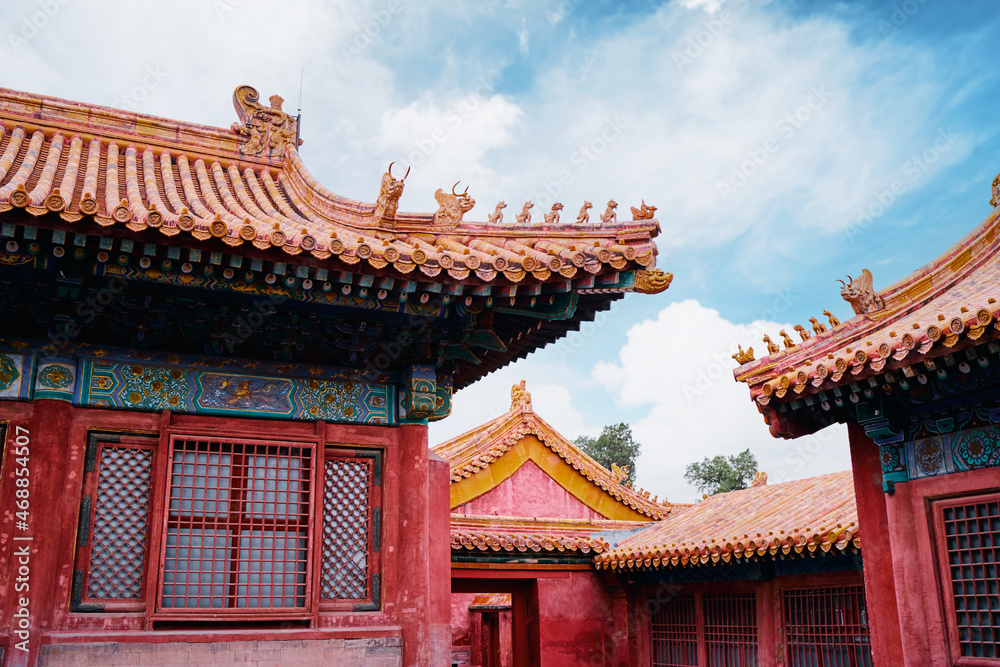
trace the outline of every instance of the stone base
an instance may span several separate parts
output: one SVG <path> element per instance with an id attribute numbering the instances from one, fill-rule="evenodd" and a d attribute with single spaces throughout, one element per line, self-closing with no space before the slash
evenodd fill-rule
<path id="1" fill-rule="evenodd" d="M 238 665 L 242 667 L 275 667 L 289 665 L 300 667 L 339 665 L 374 667 L 402 667 L 402 643 L 399 637 L 378 638 L 265 641 L 235 641 L 192 643 L 184 642 L 149 643 L 97 643 L 46 645 L 41 650 L 39 665 L 47 667 L 110 667 L 148 665 L 168 667 L 192 667 L 196 665 Z"/>

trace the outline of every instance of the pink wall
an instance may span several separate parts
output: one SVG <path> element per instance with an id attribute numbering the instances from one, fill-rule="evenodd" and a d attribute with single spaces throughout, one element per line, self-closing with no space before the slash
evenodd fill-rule
<path id="1" fill-rule="evenodd" d="M 460 514 L 585 519 L 600 519 L 604 517 L 588 507 L 567 491 L 531 460 L 524 463 L 513 475 L 496 487 L 484 494 L 454 509 L 453 513 Z"/>

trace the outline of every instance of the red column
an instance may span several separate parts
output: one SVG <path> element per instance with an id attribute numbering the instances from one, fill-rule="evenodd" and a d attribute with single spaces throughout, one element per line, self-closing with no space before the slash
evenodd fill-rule
<path id="1" fill-rule="evenodd" d="M 903 651 L 899 612 L 896 594 L 896 582 L 885 494 L 882 489 L 882 477 L 878 446 L 866 434 L 860 425 L 852 423 L 848 425 L 855 491 L 861 532 L 865 587 L 873 658 L 876 665 L 903 665 Z"/>
<path id="2" fill-rule="evenodd" d="M 429 453 L 429 524 L 429 575 L 431 651 L 431 665 L 450 665 L 451 644 L 452 640 L 451 617 L 450 508 L 450 472 L 449 463 L 438 455 Z"/>
<path id="3" fill-rule="evenodd" d="M 395 547 L 399 552 L 395 554 L 396 572 L 394 591 L 387 587 L 387 591 L 394 601 L 396 616 L 403 630 L 403 665 L 430 665 L 430 633 L 431 595 L 429 530 L 430 532 L 428 446 L 427 427 L 423 425 L 401 425 L 397 442 L 399 447 L 394 470 L 387 471 L 398 476 L 397 497 L 393 499 L 397 510 L 396 523 L 399 539 Z M 447 578 L 441 585 L 447 585 Z M 395 546 L 390 543 L 386 548 Z"/>
<path id="4" fill-rule="evenodd" d="M 31 405 L 28 419 L 14 419 L 8 427 L 2 500 L 4 508 L 10 508 L 11 523 L 4 522 L 3 532 L 10 545 L 6 583 L 7 591 L 5 608 L 2 613 L 2 623 L 11 632 L 5 663 L 9 667 L 32 666 L 38 664 L 42 633 L 51 628 L 56 599 L 57 584 L 72 573 L 64 560 L 63 544 L 66 536 L 75 534 L 76 514 L 66 505 L 71 501 L 65 497 L 67 461 L 69 456 L 68 437 L 74 407 L 64 401 L 40 400 Z M 26 527 L 14 513 L 18 509 L 17 500 L 28 500 Z M 20 485 L 16 479 L 28 479 L 26 485 Z M 19 472 L 25 466 L 29 471 L 26 476 Z M 18 643 L 27 650 L 17 648 Z"/>

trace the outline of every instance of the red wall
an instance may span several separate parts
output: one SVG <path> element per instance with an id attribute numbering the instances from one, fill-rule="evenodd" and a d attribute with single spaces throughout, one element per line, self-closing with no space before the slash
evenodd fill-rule
<path id="1" fill-rule="evenodd" d="M 935 501 L 1000 491 L 1000 469 L 983 469 L 897 483 L 892 494 L 883 493 L 877 445 L 868 438 L 861 427 L 851 425 L 849 430 L 865 566 L 866 591 L 871 618 L 876 664 L 899 665 L 914 667 L 955 665 L 957 656 L 952 650 L 947 621 L 949 617 L 943 591 L 950 591 L 951 585 L 942 571 L 937 544 L 933 506 Z"/>
<path id="2" fill-rule="evenodd" d="M 570 518 L 581 519 L 600 519 L 604 517 L 588 507 L 570 493 L 532 461 L 528 460 L 511 476 L 489 491 L 452 511 L 457 514 L 514 516 L 519 517 Z"/>
<path id="3" fill-rule="evenodd" d="M 31 403 L 0 403 L 0 420 L 8 423 L 8 450 L 0 476 L 0 613 L 0 641 L 7 642 L 6 665 L 36 665 L 43 645 L 86 644 L 94 650 L 111 645 L 187 642 L 194 637 L 215 641 L 246 640 L 247 634 L 230 630 L 224 625 L 200 624 L 195 631 L 145 630 L 147 619 L 143 613 L 73 613 L 69 611 L 76 536 L 82 493 L 83 460 L 88 429 L 160 432 L 162 415 L 78 408 L 61 401 L 41 400 Z M 449 567 L 448 492 L 448 463 L 429 456 L 426 426 L 381 427 L 325 424 L 327 443 L 383 448 L 385 454 L 382 521 L 382 611 L 373 612 L 321 612 L 317 628 L 283 630 L 278 625 L 253 631 L 254 640 L 290 640 L 283 650 L 290 650 L 298 642 L 316 639 L 402 638 L 402 647 L 386 645 L 372 664 L 402 663 L 408 665 L 446 664 L 450 652 L 449 593 L 447 586 Z M 18 565 L 14 550 L 24 543 L 14 543 L 15 460 L 10 451 L 18 424 L 30 430 L 31 531 L 30 649 L 27 653 L 13 649 L 16 597 L 14 588 Z M 272 436 L 316 433 L 317 424 L 174 415 L 174 425 L 211 426 L 220 430 Z M 310 656 L 303 644 L 303 660 Z"/>

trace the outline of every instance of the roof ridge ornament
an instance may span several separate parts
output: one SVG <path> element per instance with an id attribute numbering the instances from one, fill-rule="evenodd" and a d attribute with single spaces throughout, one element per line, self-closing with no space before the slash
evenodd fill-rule
<path id="1" fill-rule="evenodd" d="M 460 181 L 453 185 L 451 194 L 446 193 L 440 188 L 436 191 L 434 196 L 439 205 L 439 209 L 434 215 L 434 224 L 439 227 L 453 228 L 461 222 L 464 214 L 474 208 L 476 201 L 468 195 L 468 186 L 460 195 L 455 190 Z"/>
<path id="2" fill-rule="evenodd" d="M 411 171 L 409 167 L 402 179 L 395 179 L 390 171 L 395 162 L 391 162 L 381 180 L 380 190 L 373 214 L 375 223 L 379 228 L 395 229 L 395 218 L 398 208 L 398 203 L 404 188 L 405 179 Z"/>
<path id="3" fill-rule="evenodd" d="M 1000 205 L 1000 173 L 995 178 L 992 183 L 992 197 L 989 203 L 995 208 Z"/>
<path id="4" fill-rule="evenodd" d="M 653 218 L 658 207 L 646 205 L 643 199 L 640 207 L 630 207 L 633 218 L 633 221 L 640 220 L 647 220 Z"/>
<path id="5" fill-rule="evenodd" d="M 513 385 L 511 389 L 511 403 L 510 412 L 520 411 L 530 413 L 532 412 L 531 394 L 526 389 L 526 382 L 522 379 L 519 384 Z"/>
<path id="6" fill-rule="evenodd" d="M 873 288 L 873 277 L 869 269 L 863 269 L 862 273 L 857 279 L 852 279 L 848 276 L 848 283 L 838 280 L 843 286 L 841 290 L 841 296 L 851 304 L 855 314 L 870 314 L 885 309 L 885 304 L 882 298 L 876 294 Z"/>
<path id="7" fill-rule="evenodd" d="M 296 119 L 281 109 L 284 99 L 277 95 L 272 95 L 269 99 L 271 106 L 267 107 L 259 102 L 259 92 L 250 85 L 241 85 L 236 88 L 233 95 L 233 103 L 241 122 L 232 124 L 232 130 L 239 135 L 239 150 L 241 155 L 258 156 L 268 158 L 279 158 L 283 157 L 286 146 L 290 144 L 297 148 L 302 142 L 296 141 L 297 131 Z"/>

